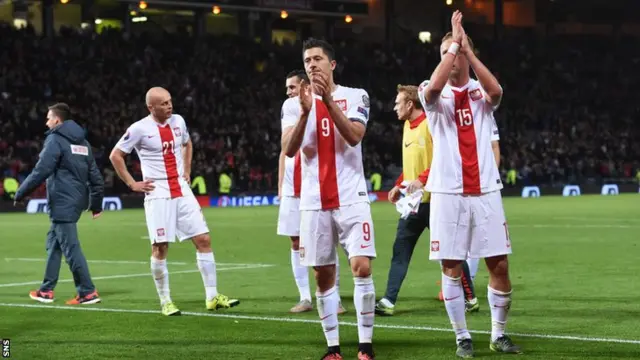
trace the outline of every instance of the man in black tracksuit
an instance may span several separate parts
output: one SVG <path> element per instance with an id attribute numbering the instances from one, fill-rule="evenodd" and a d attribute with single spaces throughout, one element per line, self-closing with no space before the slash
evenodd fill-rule
<path id="1" fill-rule="evenodd" d="M 45 303 L 50 303 L 54 301 L 53 291 L 58 281 L 61 263 L 61 256 L 64 255 L 72 273 L 78 295 L 65 303 L 69 305 L 98 303 L 100 300 L 90 276 L 88 266 L 78 241 L 77 223 L 82 212 L 87 209 L 91 210 L 95 219 L 101 214 L 104 188 L 103 179 L 98 169 L 89 144 L 85 137 L 85 130 L 72 120 L 69 120 L 70 110 L 68 105 L 61 103 L 49 107 L 46 124 L 49 129 L 38 163 L 16 192 L 14 200 L 18 203 L 22 200 L 46 180 L 47 196 L 51 226 L 47 235 L 46 248 L 48 255 L 44 280 L 39 290 L 30 292 L 30 298 Z"/>

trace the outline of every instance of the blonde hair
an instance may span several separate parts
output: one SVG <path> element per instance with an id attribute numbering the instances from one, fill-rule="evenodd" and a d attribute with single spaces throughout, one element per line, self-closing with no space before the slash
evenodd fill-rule
<path id="1" fill-rule="evenodd" d="M 418 109 L 422 109 L 422 105 L 418 97 L 418 87 L 413 85 L 404 85 L 401 84 L 397 85 L 397 92 L 400 93 L 404 93 L 407 101 L 412 101 L 414 105 L 414 107 Z"/>
<path id="2" fill-rule="evenodd" d="M 447 32 L 443 37 L 441 42 L 445 42 L 447 40 L 452 39 L 453 36 L 452 32 Z M 474 44 L 470 36 L 467 35 L 467 40 L 472 51 L 473 50 L 475 53 L 475 49 Z"/>

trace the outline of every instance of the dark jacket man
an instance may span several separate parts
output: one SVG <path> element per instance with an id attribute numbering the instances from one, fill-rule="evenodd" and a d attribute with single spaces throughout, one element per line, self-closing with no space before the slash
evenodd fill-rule
<path id="1" fill-rule="evenodd" d="M 94 213 L 100 213 L 102 209 L 104 186 L 102 177 L 93 157 L 90 145 L 85 138 L 85 130 L 72 120 L 66 120 L 61 124 L 47 131 L 43 149 L 38 162 L 31 173 L 19 188 L 15 195 L 15 200 L 20 201 L 46 180 L 48 207 L 51 220 L 58 223 L 77 222 L 82 212 L 89 209 Z"/>
<path id="2" fill-rule="evenodd" d="M 73 276 L 77 291 L 77 296 L 67 302 L 68 305 L 81 304 L 93 304 L 100 301 L 89 273 L 88 265 L 80 246 L 76 224 L 84 210 L 91 210 L 95 219 L 101 214 L 104 191 L 104 182 L 95 162 L 90 145 L 85 138 L 85 130 L 72 120 L 68 120 L 71 113 L 68 105 L 61 103 L 49 107 L 46 124 L 49 128 L 39 160 L 31 173 L 18 189 L 14 198 L 17 203 L 23 199 L 46 180 L 49 214 L 52 224 L 47 235 L 46 248 L 48 255 L 44 280 L 39 290 L 30 292 L 30 297 L 38 302 L 51 303 L 54 299 L 53 291 L 58 281 L 62 254 L 66 259 Z"/>

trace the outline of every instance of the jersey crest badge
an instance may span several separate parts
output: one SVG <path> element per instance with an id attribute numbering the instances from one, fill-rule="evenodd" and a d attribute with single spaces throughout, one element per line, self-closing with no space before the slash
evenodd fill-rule
<path id="1" fill-rule="evenodd" d="M 174 134 L 178 137 L 182 136 L 181 135 L 181 131 L 180 127 L 176 127 L 172 130 L 174 130 Z"/>
<path id="2" fill-rule="evenodd" d="M 347 110 L 347 100 L 345 99 L 341 99 L 339 100 L 335 100 L 336 105 L 342 110 L 340 111 L 346 112 Z"/>
<path id="3" fill-rule="evenodd" d="M 482 97 L 482 91 L 481 93 L 480 89 L 475 89 L 469 93 L 469 95 L 473 101 L 476 101 L 481 99 Z"/>

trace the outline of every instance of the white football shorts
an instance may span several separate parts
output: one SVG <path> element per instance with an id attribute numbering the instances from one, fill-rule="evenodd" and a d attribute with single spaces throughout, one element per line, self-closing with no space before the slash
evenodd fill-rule
<path id="1" fill-rule="evenodd" d="M 280 200 L 277 228 L 277 235 L 296 237 L 300 235 L 300 211 L 299 209 L 300 199 L 292 196 L 283 196 Z"/>
<path id="2" fill-rule="evenodd" d="M 147 226 L 151 243 L 158 243 L 175 242 L 176 237 L 181 241 L 187 240 L 199 235 L 210 232 L 200 206 L 195 196 L 185 196 L 176 198 L 161 198 L 145 200 L 144 204 Z"/>
<path id="3" fill-rule="evenodd" d="M 301 210 L 300 237 L 300 258 L 302 266 L 319 266 L 336 264 L 336 245 L 340 245 L 348 255 L 349 259 L 360 256 L 365 256 L 372 259 L 376 257 L 374 230 L 369 203 L 363 202 L 355 204 L 346 205 L 334 210 Z"/>
<path id="4" fill-rule="evenodd" d="M 512 254 L 512 249 L 500 191 L 496 191 L 476 196 L 465 196 L 457 194 L 431 193 L 430 231 L 430 260 L 465 260 L 470 257 L 475 259 Z"/>

